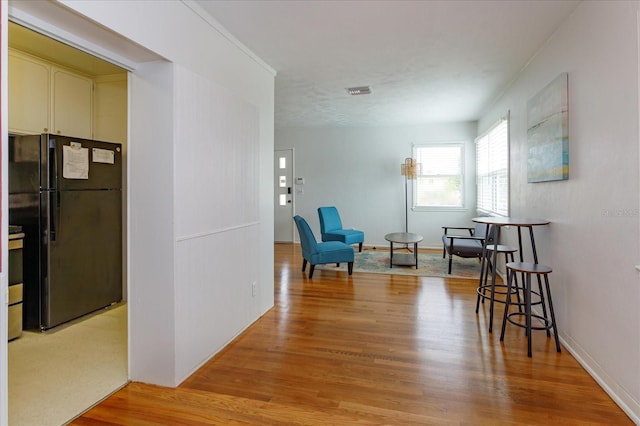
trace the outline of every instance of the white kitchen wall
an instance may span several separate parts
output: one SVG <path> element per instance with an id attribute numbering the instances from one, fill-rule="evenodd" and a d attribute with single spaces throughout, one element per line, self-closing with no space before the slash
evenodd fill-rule
<path id="1" fill-rule="evenodd" d="M 479 122 L 479 130 L 484 130 L 506 109 L 511 110 L 511 215 L 521 217 L 539 217 L 551 220 L 550 226 L 535 229 L 539 261 L 554 267 L 550 279 L 560 334 L 563 342 L 636 422 L 640 422 L 640 280 L 634 265 L 640 263 L 639 197 L 638 68 L 638 2 L 610 2 L 583 2 L 524 70 L 519 77 Z M 526 101 L 562 72 L 569 72 L 569 180 L 543 183 L 527 183 Z"/>
<path id="2" fill-rule="evenodd" d="M 133 380 L 175 386 L 273 305 L 273 113 L 274 71 L 234 42 L 233 38 L 206 17 L 190 2 L 104 2 L 62 1 L 66 6 L 165 58 L 167 63 L 146 64 L 133 72 L 130 81 L 131 104 L 129 148 L 130 180 L 130 299 L 130 375 Z M 221 216 L 209 208 L 230 202 L 234 209 Z M 227 127 L 212 128 L 213 124 L 223 122 Z M 249 129 L 249 134 L 238 134 L 237 129 Z M 241 157 L 247 162 L 240 165 L 235 160 Z M 255 281 L 257 290 L 253 296 L 252 285 Z M 248 166 L 250 170 L 239 170 L 238 166 Z M 255 144 L 246 143 L 252 137 Z M 228 196 L 239 197 L 234 202 Z"/>
<path id="3" fill-rule="evenodd" d="M 405 182 L 399 167 L 406 157 L 411 157 L 413 145 L 434 142 L 464 141 L 466 158 L 466 203 L 468 208 L 464 211 L 409 211 L 409 231 L 420 233 L 424 238 L 421 247 L 441 247 L 442 226 L 472 226 L 471 218 L 477 216 L 475 209 L 475 148 L 476 122 L 462 122 L 417 126 L 364 128 L 339 127 L 331 128 L 276 128 L 276 149 L 294 149 L 295 163 L 294 177 L 303 177 L 306 183 L 294 187 L 294 213 L 305 217 L 319 240 L 320 230 L 317 208 L 321 206 L 334 205 L 338 208 L 344 227 L 359 229 L 365 231 L 365 245 L 388 247 L 383 235 L 392 232 L 403 231 L 405 226 Z M 411 181 L 409 187 L 409 200 L 411 201 Z M 294 231 L 294 238 L 298 242 L 298 234 Z M 299 188 L 304 193 L 296 193 Z"/>
<path id="4" fill-rule="evenodd" d="M 93 116 L 93 138 L 99 140 L 123 143 L 123 148 L 126 148 L 128 123 L 128 111 L 126 107 L 128 97 L 127 72 L 120 74 L 94 77 Z"/>

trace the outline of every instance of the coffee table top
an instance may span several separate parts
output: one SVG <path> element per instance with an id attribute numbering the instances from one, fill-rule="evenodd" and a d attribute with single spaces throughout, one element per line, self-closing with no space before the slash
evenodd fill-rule
<path id="1" fill-rule="evenodd" d="M 385 240 L 396 243 L 401 243 L 406 244 L 413 243 L 417 243 L 423 240 L 423 236 L 418 234 L 413 233 L 401 232 L 394 233 L 390 233 L 385 235 Z"/>

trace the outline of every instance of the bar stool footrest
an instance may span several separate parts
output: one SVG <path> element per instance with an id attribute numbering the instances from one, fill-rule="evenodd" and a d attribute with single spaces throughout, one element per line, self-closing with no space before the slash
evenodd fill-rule
<path id="1" fill-rule="evenodd" d="M 541 305 L 542 304 L 542 300 L 538 291 L 532 291 L 534 290 L 530 291 L 531 295 L 536 296 L 536 301 L 531 301 L 531 306 Z M 510 305 L 520 307 L 524 307 L 526 306 L 526 302 L 524 300 L 520 302 L 510 302 Z M 515 294 L 515 291 L 514 293 L 511 294 Z M 521 290 L 523 289 L 518 289 Z"/>
<path id="2" fill-rule="evenodd" d="M 486 284 L 488 285 L 483 285 L 477 288 L 477 292 L 478 296 L 482 298 L 482 302 L 484 303 L 484 299 L 491 299 L 491 284 Z M 507 291 L 507 284 L 494 284 L 494 295 L 505 296 L 506 299 Z M 493 301 L 501 303 L 506 303 L 506 300 L 502 299 L 497 299 L 497 298 Z M 510 294 L 516 295 L 518 290 L 517 288 L 514 288 Z M 512 302 L 512 304 L 518 304 L 513 302 Z"/>
<path id="3" fill-rule="evenodd" d="M 549 330 L 553 328 L 552 322 L 548 319 L 540 315 L 532 313 L 531 316 L 532 321 L 531 330 Z M 522 312 L 512 312 L 507 315 L 507 321 L 512 324 L 519 327 L 527 329 L 526 322 L 526 313 Z M 524 317 L 525 323 L 523 323 L 511 318 L 517 316 Z M 543 323 L 545 325 L 535 326 L 533 324 L 533 320 L 536 319 Z"/>

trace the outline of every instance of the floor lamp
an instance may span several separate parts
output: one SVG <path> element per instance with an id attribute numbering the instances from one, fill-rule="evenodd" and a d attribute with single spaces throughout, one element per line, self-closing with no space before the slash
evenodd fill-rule
<path id="1" fill-rule="evenodd" d="M 404 163 L 401 166 L 401 174 L 405 179 L 405 232 L 408 232 L 408 180 L 415 180 L 420 173 L 421 175 L 421 164 L 412 158 L 406 158 Z"/>

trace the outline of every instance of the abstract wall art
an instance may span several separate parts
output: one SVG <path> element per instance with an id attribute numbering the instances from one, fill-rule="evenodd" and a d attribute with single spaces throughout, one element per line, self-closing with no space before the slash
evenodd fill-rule
<path id="1" fill-rule="evenodd" d="M 539 182 L 561 180 L 566 180 L 569 176 L 568 127 L 568 73 L 562 73 L 527 102 L 527 135 L 528 147 L 527 176 L 528 182 Z"/>

